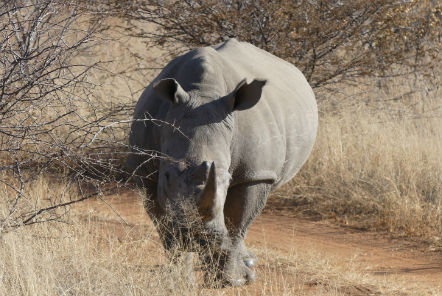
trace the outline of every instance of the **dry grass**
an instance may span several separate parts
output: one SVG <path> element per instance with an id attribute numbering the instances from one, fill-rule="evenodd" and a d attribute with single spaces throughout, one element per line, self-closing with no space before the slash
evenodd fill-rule
<path id="1" fill-rule="evenodd" d="M 361 271 L 355 262 L 338 258 L 328 258 L 316 252 L 298 252 L 294 249 L 287 252 L 270 248 L 264 244 L 252 246 L 253 251 L 260 257 L 260 264 L 257 269 L 259 280 L 257 284 L 239 288 L 209 289 L 201 285 L 194 285 L 185 280 L 181 266 L 167 263 L 154 228 L 152 224 L 136 224 L 127 225 L 118 222 L 117 217 L 107 215 L 103 212 L 96 212 L 85 206 L 75 210 L 68 223 L 58 224 L 42 224 L 21 228 L 16 231 L 5 234 L 0 241 L 0 295 L 410 295 L 436 295 L 437 291 L 420 287 L 416 290 L 410 290 Z M 202 284 L 202 273 L 197 271 L 197 276 Z"/>

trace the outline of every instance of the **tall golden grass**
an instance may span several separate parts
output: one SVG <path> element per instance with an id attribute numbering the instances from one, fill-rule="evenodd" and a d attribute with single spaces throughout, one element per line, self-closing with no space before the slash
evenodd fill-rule
<path id="1" fill-rule="evenodd" d="M 414 287 L 390 282 L 383 278 L 364 271 L 356 262 L 339 258 L 331 258 L 314 251 L 299 252 L 295 250 L 283 251 L 267 247 L 266 244 L 252 245 L 252 249 L 260 257 L 259 272 L 260 278 L 257 284 L 240 288 L 210 289 L 204 285 L 202 273 L 196 270 L 198 286 L 184 278 L 182 265 L 171 264 L 166 260 L 153 224 L 149 223 L 141 223 L 125 224 L 116 217 L 104 212 L 97 212 L 93 207 L 81 206 L 73 209 L 73 214 L 62 223 L 52 224 L 46 223 L 29 226 L 4 234 L 0 240 L 0 295 L 410 295 L 436 295 L 437 291 L 430 287 Z M 41 194 L 56 193 L 62 186 L 42 180 L 35 185 L 45 189 Z"/>

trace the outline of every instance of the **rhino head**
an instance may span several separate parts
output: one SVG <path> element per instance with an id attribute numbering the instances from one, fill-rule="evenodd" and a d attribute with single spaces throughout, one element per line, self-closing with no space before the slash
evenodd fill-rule
<path id="1" fill-rule="evenodd" d="M 160 141 L 161 152 L 168 156 L 167 159 L 160 160 L 158 178 L 157 196 L 158 202 L 167 215 L 174 217 L 174 227 L 179 228 L 181 232 L 190 233 L 189 228 L 201 229 L 211 236 L 210 240 L 218 245 L 226 243 L 227 231 L 224 219 L 223 208 L 230 182 L 231 145 L 235 128 L 233 112 L 252 108 L 260 99 L 266 81 L 255 80 L 248 84 L 245 79 L 238 84 L 234 91 L 218 98 L 213 99 L 202 96 L 198 89 L 186 92 L 174 78 L 166 78 L 154 84 L 153 89 L 156 96 L 167 101 L 169 106 L 164 127 L 160 129 Z M 189 208 L 194 210 L 197 214 L 201 228 L 189 224 Z M 200 243 L 208 243 L 203 238 Z"/>

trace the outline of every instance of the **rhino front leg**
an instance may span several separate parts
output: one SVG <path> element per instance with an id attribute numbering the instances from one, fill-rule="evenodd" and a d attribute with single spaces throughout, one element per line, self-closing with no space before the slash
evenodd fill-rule
<path id="1" fill-rule="evenodd" d="M 228 250 L 225 264 L 223 268 L 223 278 L 230 284 L 236 286 L 251 283 L 255 280 L 255 273 L 249 268 L 256 264 L 257 259 L 255 255 L 247 250 L 244 243 L 248 228 L 256 217 L 260 214 L 265 205 L 271 186 L 271 182 L 252 182 L 254 183 L 239 184 L 229 189 L 224 208 L 224 212 L 226 224 L 228 230 L 231 243 Z"/>

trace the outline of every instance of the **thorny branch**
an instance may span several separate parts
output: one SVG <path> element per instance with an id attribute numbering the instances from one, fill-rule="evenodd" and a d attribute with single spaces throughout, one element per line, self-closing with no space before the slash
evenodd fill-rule
<path id="1" fill-rule="evenodd" d="M 137 177 L 137 172 L 127 172 L 124 163 L 130 150 L 126 139 L 133 107 L 114 103 L 109 106 L 94 98 L 93 90 L 96 85 L 87 77 L 91 69 L 98 69 L 99 61 L 84 58 L 100 41 L 98 34 L 105 28 L 100 19 L 90 14 L 90 10 L 83 1 L 39 0 L 29 0 L 9 1 L 0 1 L 0 186 L 3 194 L 0 198 L 0 233 L 22 226 L 49 221 L 58 221 L 70 205 L 95 197 L 118 186 L 124 186 L 129 178 Z M 32 191 L 32 182 L 37 182 L 42 173 L 48 173 L 66 184 L 61 193 L 56 195 L 47 194 L 46 199 L 37 198 Z M 155 152 L 138 149 L 136 153 L 143 155 L 146 162 L 159 155 Z M 71 196 L 70 191 L 76 192 Z"/>

